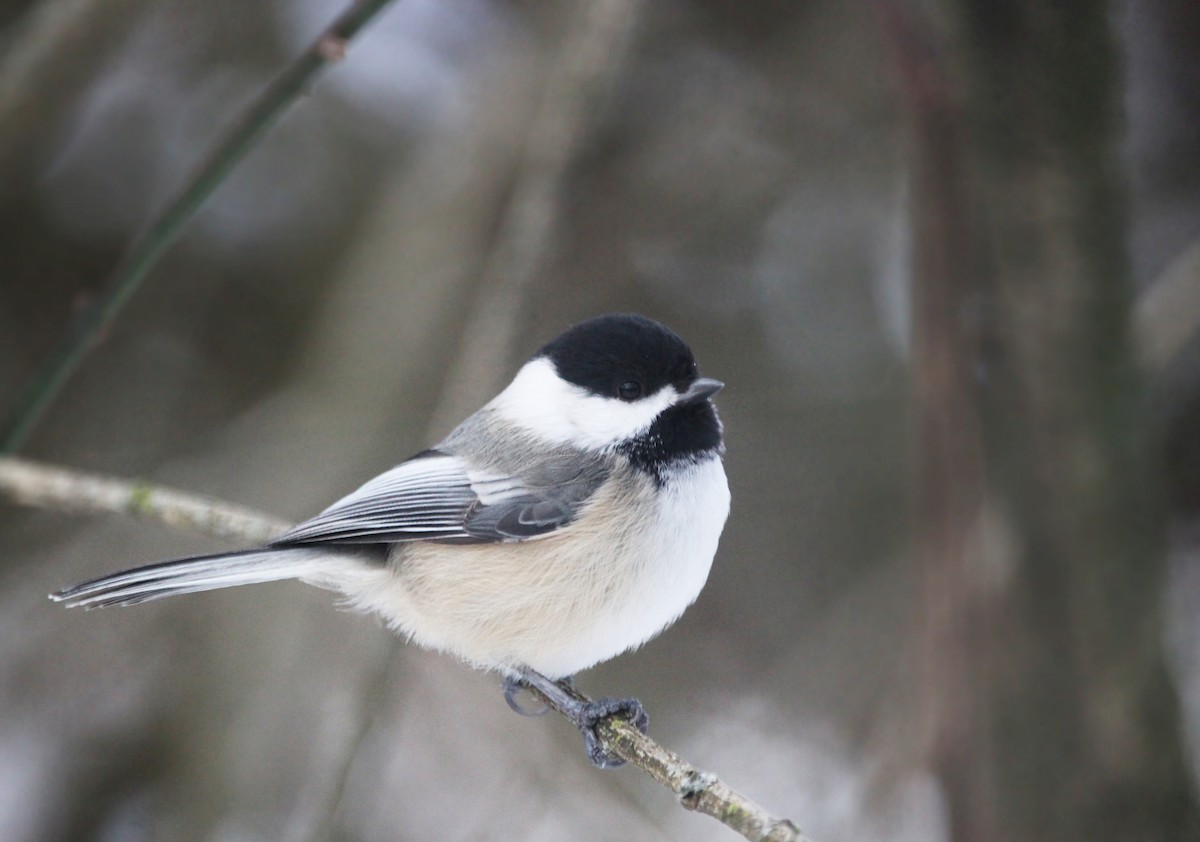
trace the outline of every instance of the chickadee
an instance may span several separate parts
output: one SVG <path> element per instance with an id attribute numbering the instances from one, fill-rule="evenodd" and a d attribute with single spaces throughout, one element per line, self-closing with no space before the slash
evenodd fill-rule
<path id="1" fill-rule="evenodd" d="M 730 495 L 722 463 L 722 427 L 710 399 L 724 384 L 699 376 L 692 351 L 672 330 L 641 315 L 605 315 L 577 324 L 539 350 L 500 394 L 458 426 L 439 444 L 408 459 L 259 549 L 176 559 L 105 576 L 53 593 L 51 599 L 85 607 L 130 605 L 173 595 L 291 578 L 341 593 L 352 608 L 379 613 L 393 629 L 421 646 L 454 654 L 478 668 L 498 671 L 505 677 L 508 702 L 524 683 L 554 696 L 583 732 L 589 757 L 599 767 L 621 764 L 600 746 L 593 727 L 605 715 L 628 715 L 644 732 L 647 720 L 637 699 L 607 699 L 581 706 L 555 682 L 645 643 L 670 625 L 696 599 L 707 578 L 729 509 Z"/>

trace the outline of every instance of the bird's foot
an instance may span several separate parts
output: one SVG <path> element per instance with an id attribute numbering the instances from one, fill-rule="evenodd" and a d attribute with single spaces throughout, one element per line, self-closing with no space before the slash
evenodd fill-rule
<path id="1" fill-rule="evenodd" d="M 537 708 L 525 707 L 517 698 L 522 692 L 530 691 L 530 686 L 524 678 L 505 675 L 502 684 L 505 701 L 512 710 L 520 715 L 528 717 L 538 717 L 547 714 L 551 709 L 549 705 L 543 703 Z"/>
<path id="2" fill-rule="evenodd" d="M 602 721 L 614 717 L 619 717 L 627 719 L 644 734 L 648 731 L 648 716 L 639 700 L 635 698 L 625 698 L 619 699 L 603 698 L 599 700 L 581 704 L 577 718 L 571 717 L 583 736 L 585 748 L 589 761 L 598 768 L 614 768 L 625 764 L 625 760 L 605 748 L 597 733 L 597 727 Z"/>
<path id="3" fill-rule="evenodd" d="M 525 687 L 534 688 L 550 701 L 551 705 L 570 719 L 581 732 L 589 762 L 600 768 L 614 768 L 625 764 L 625 760 L 605 748 L 596 728 L 602 721 L 618 716 L 628 719 L 644 734 L 648 728 L 648 716 L 640 702 L 635 698 L 618 699 L 604 698 L 597 701 L 588 700 L 576 691 L 570 677 L 556 682 L 533 670 L 521 669 L 519 679 L 505 680 L 506 698 L 513 709 L 520 713 L 526 713 L 510 696 L 509 686 L 514 687 L 512 694 Z"/>

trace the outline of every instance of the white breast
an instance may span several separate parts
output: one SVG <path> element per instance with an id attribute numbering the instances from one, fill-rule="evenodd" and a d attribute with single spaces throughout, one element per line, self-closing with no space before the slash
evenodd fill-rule
<path id="1" fill-rule="evenodd" d="M 544 539 L 510 544 L 462 545 L 419 543 L 397 546 L 392 568 L 346 591 L 356 606 L 378 612 L 419 645 L 452 653 L 479 667 L 500 670 L 523 664 L 552 677 L 570 675 L 646 642 L 675 620 L 695 600 L 706 581 L 729 509 L 730 496 L 721 461 L 715 457 L 684 468 L 659 490 L 644 474 L 623 467 L 622 482 L 607 481 L 570 526 Z M 643 512 L 641 519 L 629 520 L 630 511 Z"/>
<path id="2" fill-rule="evenodd" d="M 654 637 L 672 623 L 695 601 L 706 582 L 730 506 L 730 493 L 721 461 L 715 457 L 693 466 L 659 491 L 658 523 L 641 535 L 639 559 L 631 565 L 630 576 L 634 585 L 627 600 L 612 607 L 611 617 L 597 625 L 592 651 L 600 653 L 608 642 L 624 639 L 624 646 L 595 657 L 594 664 L 641 644 Z"/>

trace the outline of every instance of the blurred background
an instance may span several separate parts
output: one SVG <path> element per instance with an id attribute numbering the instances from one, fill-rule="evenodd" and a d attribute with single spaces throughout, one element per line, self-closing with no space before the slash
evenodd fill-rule
<path id="1" fill-rule="evenodd" d="M 1195 773 L 1200 755 L 1200 533 L 1193 522 L 1200 484 L 1200 6 L 1187 0 L 1093 2 L 608 0 L 396 0 L 226 180 L 104 336 L 20 452 L 22 456 L 197 491 L 298 520 L 441 436 L 503 384 L 525 357 L 572 322 L 605 311 L 638 311 L 668 323 L 692 344 L 704 373 L 721 379 L 733 509 L 707 589 L 680 622 L 646 647 L 578 677 L 585 693 L 640 696 L 660 741 L 819 840 L 1043 840 L 1200 839 Z M 131 564 L 222 548 L 214 542 L 142 522 L 0 506 L 0 838 L 7 840 L 732 839 L 727 828 L 685 811 L 637 770 L 593 771 L 567 723 L 512 715 L 495 678 L 397 642 L 377 621 L 334 609 L 331 595 L 296 584 L 265 585 L 89 614 L 49 604 L 48 591 Z M 0 419 L 104 284 L 122 253 L 244 106 L 345 7 L 331 0 L 0 0 Z"/>

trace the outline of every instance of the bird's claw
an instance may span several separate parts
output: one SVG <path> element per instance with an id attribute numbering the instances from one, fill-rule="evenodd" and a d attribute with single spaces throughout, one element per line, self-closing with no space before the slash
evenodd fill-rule
<path id="1" fill-rule="evenodd" d="M 605 748 L 597 732 L 597 727 L 602 721 L 614 717 L 626 718 L 643 734 L 647 733 L 649 718 L 640 701 L 635 698 L 614 699 L 604 698 L 580 706 L 576 717 L 571 717 L 582 734 L 588 759 L 597 768 L 614 768 L 624 765 L 626 761 Z"/>
<path id="2" fill-rule="evenodd" d="M 539 708 L 528 708 L 522 705 L 517 697 L 521 692 L 529 690 L 530 686 L 523 678 L 506 675 L 503 679 L 503 688 L 505 701 L 512 710 L 520 715 L 528 717 L 538 717 L 546 714 L 551 710 L 550 706 L 543 703 Z"/>
<path id="3" fill-rule="evenodd" d="M 588 700 L 576 691 L 570 677 L 554 681 L 530 668 L 517 668 L 515 675 L 504 679 L 505 698 L 511 708 L 522 715 L 540 715 L 546 711 L 531 712 L 517 703 L 516 696 L 521 689 L 531 688 L 550 702 L 550 706 L 569 718 L 582 734 L 588 759 L 595 766 L 601 768 L 616 768 L 627 762 L 605 747 L 597 729 L 601 722 L 614 717 L 627 719 L 645 735 L 648 728 L 648 717 L 641 703 L 636 698 Z"/>

